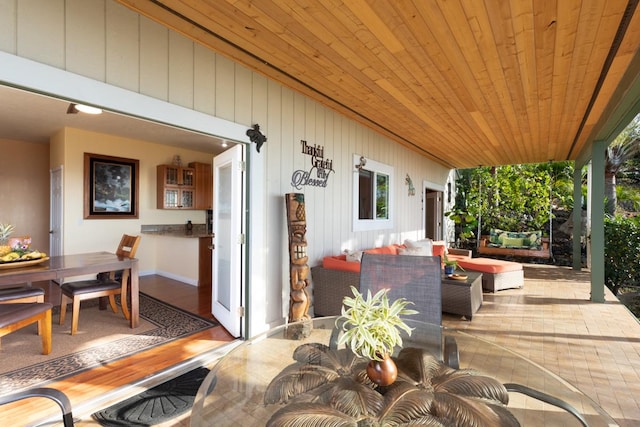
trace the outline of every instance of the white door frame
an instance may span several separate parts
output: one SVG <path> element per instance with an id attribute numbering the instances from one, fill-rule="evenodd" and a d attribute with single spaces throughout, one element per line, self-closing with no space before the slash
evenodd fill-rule
<path id="1" fill-rule="evenodd" d="M 426 211 L 427 207 L 426 192 L 428 190 L 441 192 L 442 194 L 441 200 L 443 201 L 444 197 L 445 187 L 442 185 L 427 181 L 423 181 L 422 186 L 422 229 L 426 231 Z M 439 220 L 439 230 L 436 230 L 437 240 L 444 239 L 445 234 L 445 228 L 443 218 L 443 209 L 442 202 L 439 209 L 441 217 Z"/>
<path id="2" fill-rule="evenodd" d="M 61 165 L 56 168 L 50 170 L 50 221 L 49 232 L 50 236 L 49 245 L 49 256 L 55 256 L 63 255 L 63 237 L 64 211 L 63 207 L 64 189 L 64 181 L 63 166 Z"/>

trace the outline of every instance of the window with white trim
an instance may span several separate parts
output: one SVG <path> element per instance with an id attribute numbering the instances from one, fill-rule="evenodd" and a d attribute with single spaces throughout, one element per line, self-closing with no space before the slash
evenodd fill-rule
<path id="1" fill-rule="evenodd" d="M 377 230 L 393 228 L 392 212 L 393 186 L 393 167 L 354 154 L 354 161 L 355 167 L 353 183 L 353 231 L 360 231 Z"/>

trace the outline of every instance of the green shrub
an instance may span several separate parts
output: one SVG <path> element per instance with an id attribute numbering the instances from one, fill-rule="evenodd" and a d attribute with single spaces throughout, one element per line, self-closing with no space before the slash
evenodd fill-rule
<path id="1" fill-rule="evenodd" d="M 617 295 L 620 288 L 627 286 L 640 286 L 640 221 L 638 217 L 632 218 L 626 218 L 619 216 L 614 217 L 607 217 L 604 224 L 605 240 L 605 283 L 613 293 Z"/>

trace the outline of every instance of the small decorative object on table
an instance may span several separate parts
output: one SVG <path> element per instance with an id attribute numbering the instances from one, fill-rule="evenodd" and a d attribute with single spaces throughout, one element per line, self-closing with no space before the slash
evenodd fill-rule
<path id="1" fill-rule="evenodd" d="M 412 303 L 402 298 L 397 299 L 390 304 L 387 295 L 388 289 L 383 289 L 372 296 L 370 291 L 368 291 L 366 300 L 357 289 L 351 287 L 354 297 L 344 297 L 343 302 L 342 314 L 335 322 L 345 331 L 339 339 L 339 344 L 345 344 L 354 353 L 370 360 L 367 370 L 367 374 L 372 382 L 380 386 L 385 386 L 393 383 L 397 376 L 397 369 L 391 357 L 396 346 L 402 347 L 401 329 L 405 331 L 410 335 L 412 330 L 399 316 L 417 314 L 416 310 L 408 309 L 407 306 Z"/>
<path id="2" fill-rule="evenodd" d="M 455 270 L 459 268 L 463 271 L 465 270 L 460 266 L 458 264 L 457 260 L 449 260 L 445 251 L 444 259 L 443 264 L 444 262 L 444 271 L 447 276 L 453 275 Z"/>
<path id="3" fill-rule="evenodd" d="M 10 224 L 0 224 L 0 268 L 7 267 L 7 265 L 16 266 L 20 262 L 20 266 L 28 264 L 29 265 L 46 260 L 46 253 L 31 249 L 31 240 L 30 236 L 22 236 L 8 239 L 14 230 L 14 226 Z"/>

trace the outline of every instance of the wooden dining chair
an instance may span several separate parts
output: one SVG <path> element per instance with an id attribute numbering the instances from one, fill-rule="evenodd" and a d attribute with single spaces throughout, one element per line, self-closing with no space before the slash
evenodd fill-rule
<path id="1" fill-rule="evenodd" d="M 49 303 L 22 303 L 0 304 L 0 337 L 6 335 L 36 322 L 38 323 L 38 333 L 42 338 L 42 354 L 47 355 L 51 352 L 52 346 L 52 338 L 51 317 L 52 305 Z"/>
<path id="2" fill-rule="evenodd" d="M 67 302 L 72 301 L 72 317 L 71 336 L 77 333 L 79 314 L 80 308 L 80 301 L 102 297 L 108 297 L 110 306 L 113 312 L 117 314 L 118 310 L 115 300 L 115 296 L 121 294 L 121 303 L 122 309 L 125 319 L 129 320 L 130 316 L 127 300 L 130 269 L 126 269 L 121 272 L 120 282 L 115 278 L 119 272 L 113 271 L 107 275 L 101 274 L 94 280 L 87 280 L 65 283 L 61 287 L 60 325 L 64 325 L 66 314 Z M 115 253 L 120 257 L 127 258 L 134 258 L 142 236 L 133 236 L 124 234 Z"/>

